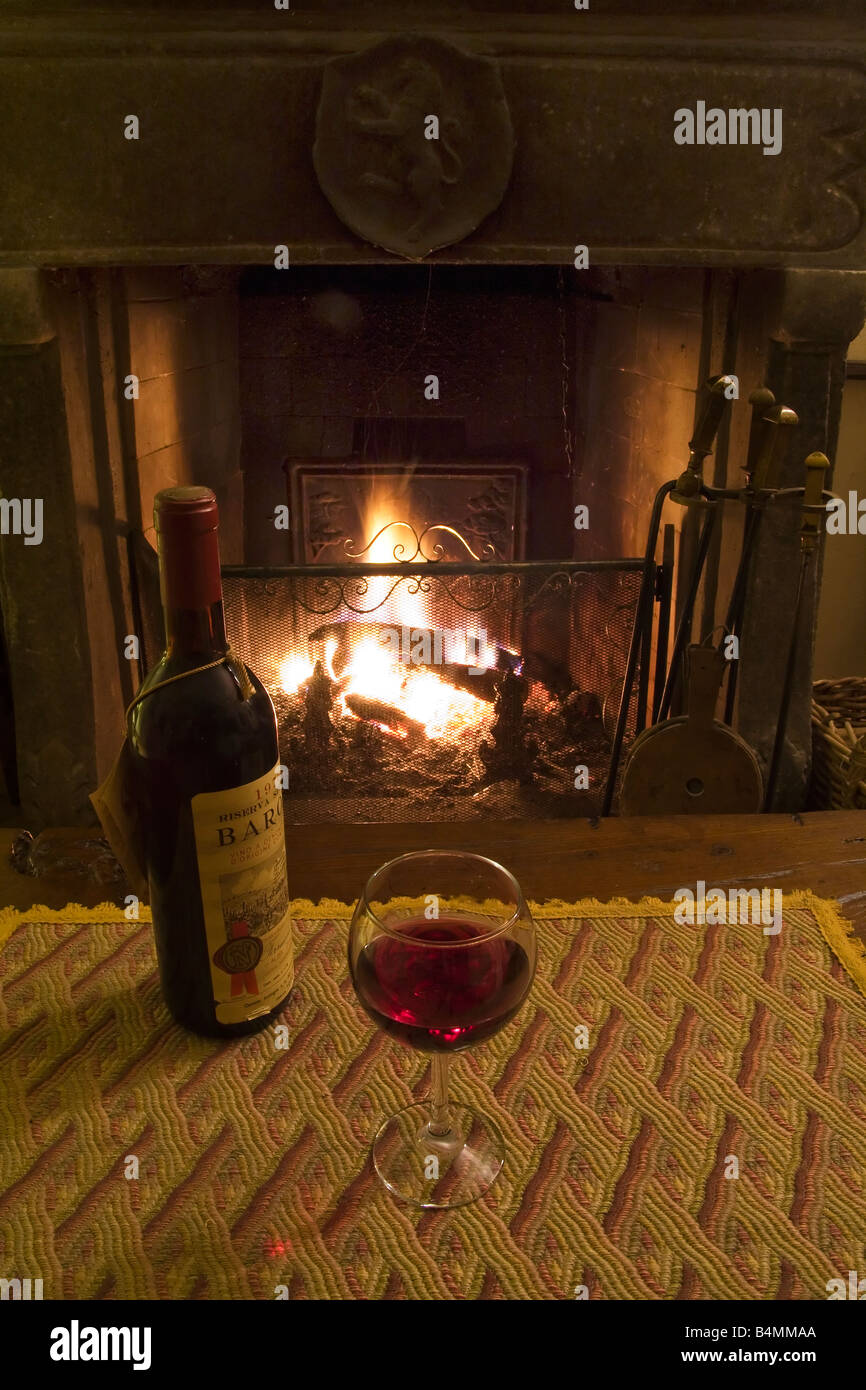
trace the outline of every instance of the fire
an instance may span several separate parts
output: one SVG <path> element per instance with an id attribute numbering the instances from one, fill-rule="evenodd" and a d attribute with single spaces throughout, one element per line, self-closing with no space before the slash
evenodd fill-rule
<path id="1" fill-rule="evenodd" d="M 446 737 L 477 723 L 490 714 L 492 706 L 467 692 L 454 688 L 428 668 L 416 668 L 395 662 L 386 647 L 372 639 L 365 639 L 355 646 L 347 669 L 348 683 L 345 693 L 365 696 L 382 701 L 423 725 L 428 738 L 434 739 Z M 343 710 L 350 713 L 343 699 Z"/>
<path id="2" fill-rule="evenodd" d="M 278 670 L 278 682 L 282 690 L 287 694 L 296 694 L 303 683 L 313 674 L 314 666 L 312 661 L 307 657 L 299 655 L 287 657 L 280 663 Z"/>
<path id="3" fill-rule="evenodd" d="M 357 639 L 339 676 L 334 669 L 333 660 L 339 644 L 334 638 L 327 641 L 324 664 L 329 676 L 340 684 L 339 707 L 344 716 L 357 717 L 346 705 L 346 695 L 355 695 L 379 701 L 422 725 L 429 739 L 447 738 L 490 718 L 493 706 L 467 691 L 452 686 L 429 666 L 408 665 L 397 659 L 387 645 L 367 636 Z M 389 596 L 394 580 L 388 576 L 370 576 L 364 607 L 383 628 L 429 629 L 433 626 L 426 596 L 420 589 L 409 592 L 411 581 L 402 580 Z M 375 538 L 363 560 L 370 565 L 394 562 L 394 547 L 401 539 L 401 528 L 392 524 L 396 506 L 394 498 L 387 506 L 378 501 L 369 507 L 365 520 L 365 535 Z M 488 668 L 496 665 L 496 650 L 478 629 L 468 628 L 464 634 L 452 634 L 448 661 Z M 314 662 L 304 655 L 287 656 L 278 669 L 279 684 L 287 694 L 296 694 L 313 673 Z M 391 727 L 388 731 L 405 737 L 405 730 Z"/>
<path id="4" fill-rule="evenodd" d="M 296 694 L 304 683 L 312 676 L 314 669 L 314 661 L 307 656 L 296 654 L 284 659 L 278 667 L 277 679 L 282 690 L 287 694 Z M 330 676 L 335 679 L 332 662 L 339 643 L 334 639 L 329 639 L 326 644 L 325 666 Z"/>
<path id="5" fill-rule="evenodd" d="M 384 624 L 406 625 L 417 627 L 428 625 L 425 600 L 421 592 L 409 593 L 405 582 L 400 584 L 390 599 L 386 597 L 394 581 L 387 576 L 372 576 L 369 582 L 368 600 L 370 606 L 380 602 L 381 608 L 376 608 L 376 619 Z M 365 530 L 367 535 L 374 538 L 364 560 L 371 564 L 387 564 L 395 561 L 394 547 L 404 542 L 411 533 L 393 525 L 393 504 L 386 507 L 381 504 L 370 505 L 365 516 Z M 410 541 L 410 553 L 415 544 Z"/>

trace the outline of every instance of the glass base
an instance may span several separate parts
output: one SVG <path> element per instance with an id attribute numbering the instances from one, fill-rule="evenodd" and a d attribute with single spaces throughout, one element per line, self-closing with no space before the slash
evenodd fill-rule
<path id="1" fill-rule="evenodd" d="M 448 1132 L 437 1136 L 430 1127 L 431 1106 L 429 1100 L 409 1106 L 395 1114 L 382 1125 L 373 1142 L 372 1154 L 375 1170 L 383 1183 L 395 1196 L 424 1208 L 445 1209 L 462 1206 L 476 1200 L 488 1190 L 503 1166 L 505 1151 L 502 1135 L 491 1118 L 466 1106 L 448 1102 Z"/>

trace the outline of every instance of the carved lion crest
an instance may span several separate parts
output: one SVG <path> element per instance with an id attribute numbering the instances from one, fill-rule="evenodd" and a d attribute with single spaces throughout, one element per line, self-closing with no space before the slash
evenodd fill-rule
<path id="1" fill-rule="evenodd" d="M 514 148 L 513 129 L 498 68 L 492 61 L 465 53 L 443 40 L 420 36 L 404 36 L 388 40 L 356 54 L 330 61 L 325 68 L 312 158 L 321 187 L 341 221 L 365 240 L 412 260 L 467 237 L 500 204 L 510 178 Z"/>

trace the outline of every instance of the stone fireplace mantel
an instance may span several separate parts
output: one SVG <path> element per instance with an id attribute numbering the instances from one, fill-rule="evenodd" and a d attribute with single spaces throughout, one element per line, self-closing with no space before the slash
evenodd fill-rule
<path id="1" fill-rule="evenodd" d="M 242 528 L 237 310 L 241 267 L 272 265 L 281 245 L 295 267 L 393 266 L 401 276 L 407 260 L 350 229 L 325 194 L 314 159 L 318 112 L 328 66 L 408 35 L 422 57 L 443 42 L 457 48 L 450 87 L 470 142 L 488 139 L 484 108 L 462 75 L 476 66 L 504 96 L 513 143 L 499 200 L 480 206 L 473 230 L 416 259 L 447 266 L 573 266 L 575 246 L 587 247 L 590 291 L 626 324 L 640 312 L 618 279 L 680 280 L 679 266 L 703 282 L 703 305 L 660 304 L 662 380 L 650 379 L 645 409 L 663 478 L 682 465 L 664 425 L 685 445 L 690 425 L 668 408 L 673 397 L 688 415 L 700 380 L 723 364 L 742 373 L 742 391 L 763 383 L 798 407 L 802 425 L 784 483 L 796 487 L 805 453 L 818 448 L 834 456 L 847 348 L 866 311 L 866 24 L 860 4 L 768 0 L 761 8 L 720 0 L 711 14 L 692 0 L 648 0 L 572 11 L 567 0 L 524 0 L 525 13 L 504 15 L 482 0 L 457 12 L 431 2 L 275 11 L 268 0 L 214 12 L 207 3 L 105 11 L 82 0 L 55 0 L 49 9 L 13 1 L 0 18 L 0 444 L 3 495 L 46 498 L 47 566 L 38 547 L 5 544 L 0 565 L 0 605 L 15 654 L 12 673 L 22 820 L 34 828 L 92 820 L 88 793 L 109 767 L 137 677 L 123 650 L 136 616 L 126 538 L 144 530 L 137 455 L 166 456 L 154 475 L 170 484 L 179 459 L 194 472 L 202 450 L 224 485 L 224 514 Z M 139 325 L 170 311 L 220 358 L 207 380 L 221 418 L 201 417 L 195 450 L 184 437 L 136 442 L 166 391 L 180 396 L 183 371 L 151 366 L 140 402 L 130 401 L 123 384 L 142 366 L 131 347 L 129 276 L 163 277 L 172 289 L 146 291 L 132 307 Z M 765 669 L 780 669 L 793 607 L 799 523 L 792 510 L 779 521 L 753 574 L 756 591 L 774 599 L 756 611 L 742 667 L 743 724 L 755 746 L 767 746 L 778 704 Z M 754 147 L 677 145 L 675 112 L 707 107 L 782 111 L 783 145 L 775 156 Z M 596 436 L 614 416 L 624 472 L 642 481 L 641 395 L 630 373 L 587 331 L 580 362 L 589 368 L 594 351 L 613 394 Z M 560 394 L 556 395 L 557 439 L 543 435 L 545 507 L 568 521 L 571 479 L 561 459 Z M 811 646 L 804 641 L 791 717 L 792 740 L 808 748 Z M 730 483 L 746 440 L 734 436 L 713 460 L 715 485 Z M 670 382 L 691 323 L 701 347 L 687 377 Z M 807 771 L 806 753 L 790 766 L 784 796 L 797 806 Z M 285 482 L 259 438 L 251 436 L 247 452 L 267 475 Z M 814 621 L 816 582 L 811 580 L 802 611 L 804 633 Z M 474 178 L 456 178 L 455 196 L 473 205 Z M 545 385 L 559 391 L 560 345 Z M 478 371 L 496 377 L 496 362 L 482 351 Z M 138 117 L 138 139 L 124 138 L 128 116 Z M 44 681 L 53 664 L 63 668 L 63 681 Z M 571 424 L 580 441 L 582 416 L 575 407 Z"/>
<path id="2" fill-rule="evenodd" d="M 590 263 L 829 267 L 852 270 L 866 264 L 866 26 L 853 5 L 765 5 L 759 17 L 740 4 L 718 8 L 642 5 L 640 14 L 607 13 L 602 0 L 585 13 L 560 5 L 527 4 L 532 13 L 450 12 L 442 5 L 275 11 L 266 5 L 229 11 L 124 8 L 108 13 L 84 5 L 22 6 L 0 19 L 0 266 L 274 262 L 274 247 L 284 245 L 296 262 L 339 263 L 395 259 L 344 227 L 319 185 L 312 156 L 322 81 L 327 64 L 404 34 L 431 35 L 495 66 L 501 80 L 516 138 L 513 168 L 502 201 L 471 235 L 436 253 L 438 260 L 571 264 L 576 244 L 588 246 Z M 769 158 L 757 147 L 676 145 L 674 112 L 702 101 L 709 107 L 782 110 L 783 149 Z M 486 139 L 483 120 L 470 104 L 468 139 Z M 139 139 L 126 139 L 124 122 L 132 114 L 139 119 Z M 80 198 L 81 170 L 88 170 L 89 197 Z"/>

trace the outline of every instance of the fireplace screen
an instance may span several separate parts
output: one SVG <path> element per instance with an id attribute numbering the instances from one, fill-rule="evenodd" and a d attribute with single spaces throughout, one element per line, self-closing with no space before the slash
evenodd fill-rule
<path id="1" fill-rule="evenodd" d="M 297 823 L 542 818 L 597 815 L 608 770 L 612 731 L 618 711 L 631 632 L 644 566 L 640 559 L 594 562 L 318 566 L 263 570 L 227 566 L 223 571 L 226 623 L 233 645 L 267 685 L 277 711 L 281 760 L 287 767 L 286 818 Z"/>

